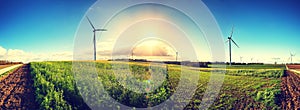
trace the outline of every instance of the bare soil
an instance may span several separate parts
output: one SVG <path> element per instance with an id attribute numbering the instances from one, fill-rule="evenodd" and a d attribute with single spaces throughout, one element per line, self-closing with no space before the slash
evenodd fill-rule
<path id="1" fill-rule="evenodd" d="M 300 71 L 300 65 L 299 64 L 297 65 L 288 65 L 289 70 L 290 69 L 297 70 L 299 73 Z"/>
<path id="2" fill-rule="evenodd" d="M 33 82 L 30 75 L 29 69 L 29 65 L 25 65 L 21 66 L 16 70 L 8 75 L 4 77 L 0 80 L 0 109 L 20 109 L 33 110 L 38 108 L 37 104 L 35 104 L 35 99 L 34 95 Z"/>
<path id="3" fill-rule="evenodd" d="M 282 77 L 281 88 L 282 92 L 281 93 L 281 105 L 282 109 L 287 110 L 300 110 L 300 77 L 294 73 L 290 71 L 287 70 L 284 77 Z"/>
<path id="4" fill-rule="evenodd" d="M 300 69 L 300 65 L 288 65 L 288 68 L 291 69 Z"/>

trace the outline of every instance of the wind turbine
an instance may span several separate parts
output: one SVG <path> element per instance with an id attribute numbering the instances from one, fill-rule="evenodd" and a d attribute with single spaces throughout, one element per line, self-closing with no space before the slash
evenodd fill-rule
<path id="1" fill-rule="evenodd" d="M 291 65 L 292 63 L 292 58 L 297 54 L 294 53 L 293 55 L 292 52 L 290 52 L 290 53 Z"/>
<path id="2" fill-rule="evenodd" d="M 232 37 L 233 33 L 234 26 L 233 25 L 232 30 L 230 36 L 230 38 L 229 36 L 227 42 L 229 42 L 229 49 L 230 63 L 230 67 L 232 62 L 230 61 L 232 60 L 231 57 L 231 42 L 233 42 L 239 49 L 239 47 L 236 42 L 232 39 L 233 35 Z"/>
<path id="3" fill-rule="evenodd" d="M 241 55 L 240 57 L 240 62 L 243 63 L 242 61 L 243 57 Z"/>
<path id="4" fill-rule="evenodd" d="M 275 65 L 279 62 L 277 61 L 281 59 L 279 58 L 273 58 L 271 59 L 275 60 Z"/>
<path id="5" fill-rule="evenodd" d="M 94 36 L 93 36 L 94 50 L 94 61 L 96 61 L 96 32 L 99 31 L 107 31 L 107 29 L 96 29 L 88 17 L 86 15 L 86 17 L 88 20 L 90 24 L 93 29 Z"/>

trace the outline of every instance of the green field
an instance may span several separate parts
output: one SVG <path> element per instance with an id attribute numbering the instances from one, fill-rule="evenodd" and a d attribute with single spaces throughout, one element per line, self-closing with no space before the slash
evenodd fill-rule
<path id="1" fill-rule="evenodd" d="M 202 68 L 198 70 L 187 67 L 181 68 L 175 65 L 168 65 L 166 70 L 165 68 L 158 66 L 154 66 L 155 69 L 148 69 L 149 63 L 138 63 L 130 62 L 128 67 L 132 73 L 133 77 L 127 77 L 125 69 L 121 70 L 126 66 L 126 63 L 116 62 L 97 62 L 95 65 L 97 73 L 96 77 L 91 71 L 86 71 L 86 70 L 93 70 L 93 68 L 85 68 L 84 64 L 91 64 L 87 62 L 82 62 L 82 70 L 79 70 L 72 67 L 72 62 L 32 62 L 30 65 L 31 74 L 34 80 L 34 86 L 36 94 L 36 101 L 40 106 L 41 109 L 86 109 L 88 106 L 92 108 L 100 106 L 110 107 L 112 109 L 120 109 L 120 106 L 114 106 L 112 102 L 104 101 L 110 97 L 123 104 L 131 107 L 142 108 L 154 106 L 159 104 L 170 98 L 176 91 L 180 80 L 184 80 L 185 87 L 189 87 L 193 83 L 197 88 L 191 100 L 180 100 L 184 103 L 189 103 L 184 109 L 192 109 L 199 108 L 201 102 L 211 75 L 212 69 Z M 271 64 L 266 66 L 253 66 L 249 67 L 245 66 L 235 66 L 226 69 L 226 74 L 220 92 L 210 108 L 208 109 L 251 109 L 249 108 L 264 109 L 279 108 L 278 101 L 278 96 L 280 93 L 280 78 L 283 74 L 285 67 L 281 65 L 272 66 Z M 157 88 L 150 92 L 144 93 L 134 92 L 140 90 L 131 85 L 147 86 L 147 82 L 150 77 L 150 72 L 153 72 L 165 77 L 167 79 L 161 82 L 157 81 L 149 82 L 153 85 L 159 85 Z M 198 82 L 189 82 L 194 79 L 187 79 L 190 77 L 182 76 L 181 72 L 199 76 Z M 105 90 L 110 95 L 100 94 L 96 90 Z M 84 71 L 85 76 L 78 76 L 76 71 Z M 175 109 L 181 106 L 179 102 L 171 106 Z M 121 68 L 118 72 L 114 71 L 115 68 Z M 186 93 L 180 93 L 183 97 Z M 166 105 L 166 109 L 170 107 Z M 72 72 L 72 68 L 75 72 Z"/>
<path id="2" fill-rule="evenodd" d="M 284 69 L 286 68 L 284 64 L 278 64 L 276 65 L 272 64 L 256 65 L 257 64 L 249 65 L 231 65 L 233 66 L 218 64 L 211 64 L 207 66 L 212 67 L 226 67 L 228 69 Z"/>

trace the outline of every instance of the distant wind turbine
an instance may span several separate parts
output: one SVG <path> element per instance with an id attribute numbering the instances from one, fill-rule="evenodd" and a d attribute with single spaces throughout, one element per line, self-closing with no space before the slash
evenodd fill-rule
<path id="1" fill-rule="evenodd" d="M 279 58 L 273 58 L 271 59 L 275 60 L 275 64 L 277 64 L 279 62 L 277 61 L 281 59 Z"/>
<path id="2" fill-rule="evenodd" d="M 243 57 L 241 55 L 240 57 L 240 62 L 243 63 L 242 61 Z"/>
<path id="3" fill-rule="evenodd" d="M 88 17 L 86 15 L 86 17 L 88 20 L 90 24 L 93 29 L 94 36 L 93 36 L 94 50 L 94 59 L 96 62 L 96 32 L 99 31 L 107 31 L 107 29 L 96 29 Z"/>
<path id="4" fill-rule="evenodd" d="M 293 63 L 292 58 L 297 54 L 294 53 L 293 55 L 292 52 L 290 52 L 290 56 L 291 64 Z"/>
<path id="5" fill-rule="evenodd" d="M 232 62 L 230 61 L 232 61 L 231 54 L 232 56 L 231 51 L 231 42 L 233 42 L 239 49 L 239 47 L 236 42 L 232 39 L 233 35 L 234 27 L 233 25 L 232 30 L 230 35 L 231 36 L 227 38 L 229 39 L 225 42 L 229 42 L 229 51 L 230 63 L 230 67 Z"/>

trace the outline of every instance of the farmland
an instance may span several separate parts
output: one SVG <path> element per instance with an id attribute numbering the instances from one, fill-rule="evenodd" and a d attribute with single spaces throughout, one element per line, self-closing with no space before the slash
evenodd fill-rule
<path id="1" fill-rule="evenodd" d="M 37 105 L 35 102 L 34 94 L 34 90 L 32 86 L 33 81 L 32 81 L 30 76 L 29 69 L 28 65 L 24 65 L 18 68 L 13 69 L 8 73 L 12 73 L 10 74 L 3 74 L 3 75 L 0 79 L 0 108 L 3 109 L 37 109 L 38 106 Z"/>
<path id="2" fill-rule="evenodd" d="M 149 70 L 146 64 L 130 63 L 129 67 L 137 81 L 132 81 L 131 77 L 127 77 L 114 74 L 113 66 L 117 66 L 122 67 L 122 63 L 108 62 L 97 62 L 95 65 L 98 76 L 97 78 L 85 77 L 79 78 L 82 80 L 90 80 L 84 83 L 80 82 L 76 82 L 72 70 L 72 62 L 35 62 L 30 64 L 31 75 L 34 81 L 35 97 L 40 109 L 47 109 L 51 108 L 56 109 L 81 109 L 89 107 L 92 108 L 99 108 L 99 105 L 116 109 L 120 109 L 120 106 L 113 106 L 113 103 L 104 101 L 110 99 L 105 95 L 99 93 L 97 97 L 88 95 L 95 93 L 92 91 L 100 89 L 107 91 L 110 96 L 117 101 L 127 106 L 141 108 L 154 106 L 163 102 L 176 92 L 178 84 L 180 80 L 181 76 L 180 72 L 183 71 L 193 74 L 199 74 L 199 81 L 186 84 L 195 84 L 197 88 L 191 100 L 181 100 L 188 104 L 185 109 L 199 108 L 200 104 L 205 92 L 211 73 L 210 69 L 197 71 L 191 69 L 179 68 L 179 66 L 169 65 L 167 71 L 158 65 L 157 70 L 164 74 L 167 78 L 153 91 L 145 93 L 133 92 L 139 89 L 129 86 L 133 84 L 144 83 L 149 77 Z M 280 108 L 280 101 L 278 98 L 280 94 L 280 84 L 283 73 L 282 67 L 276 68 L 272 68 L 266 69 L 264 66 L 264 69 L 243 69 L 226 70 L 226 73 L 223 85 L 215 101 L 209 109 L 229 109 L 254 108 L 258 109 L 269 108 Z M 129 87 L 134 89 L 132 90 L 124 88 L 124 84 L 118 82 L 122 81 Z M 90 83 L 94 81 L 98 81 L 102 82 L 104 89 L 97 83 Z M 175 108 L 181 106 L 176 104 L 171 108 Z M 91 76 L 89 71 L 85 76 Z M 188 87 L 190 85 L 184 85 Z M 170 106 L 164 106 L 168 108 Z M 95 87 L 100 87 L 96 89 Z"/>
<path id="3" fill-rule="evenodd" d="M 298 74 L 290 70 L 299 70 L 300 66 L 298 65 L 287 65 L 288 70 L 286 72 L 285 77 L 282 77 L 281 87 L 282 97 L 282 104 L 281 104 L 283 109 L 300 109 L 300 91 L 300 79 L 299 74 Z"/>

